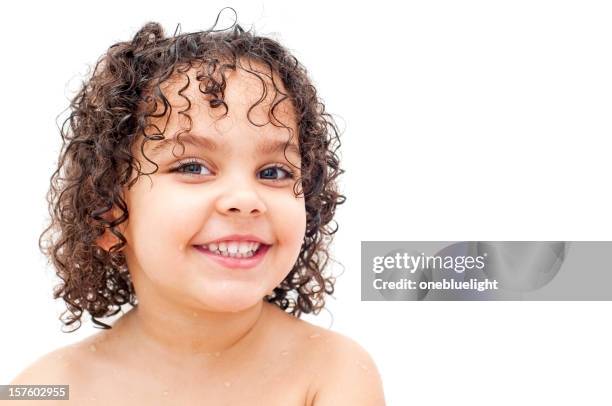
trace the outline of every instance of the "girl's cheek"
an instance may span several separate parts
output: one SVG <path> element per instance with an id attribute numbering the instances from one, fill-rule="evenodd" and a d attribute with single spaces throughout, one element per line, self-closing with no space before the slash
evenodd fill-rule
<path id="1" fill-rule="evenodd" d="M 137 244 L 142 242 L 142 249 L 146 250 L 149 255 L 159 256 L 160 252 L 165 252 L 170 244 L 176 249 L 181 241 L 187 241 L 190 237 L 189 233 L 196 233 L 191 229 L 199 226 L 198 213 L 205 213 L 203 208 L 198 209 L 194 203 L 188 199 L 181 199 L 169 193 L 163 193 L 155 194 L 151 193 L 141 199 L 134 199 L 130 215 L 130 231 Z"/>
<path id="2" fill-rule="evenodd" d="M 278 216 L 277 222 L 283 229 L 283 238 L 292 245 L 301 245 L 305 233 L 306 223 L 306 212 L 303 199 L 296 199 L 291 197 L 274 208 L 274 213 L 283 214 Z"/>

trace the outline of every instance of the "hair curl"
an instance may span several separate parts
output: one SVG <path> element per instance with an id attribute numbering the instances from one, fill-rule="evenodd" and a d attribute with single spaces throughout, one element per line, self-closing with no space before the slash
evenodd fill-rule
<path id="1" fill-rule="evenodd" d="M 141 172 L 139 160 L 130 153 L 139 133 L 145 135 L 140 148 L 144 154 L 144 142 L 163 139 L 163 131 L 150 135 L 145 132 L 150 117 L 163 117 L 171 106 L 159 86 L 177 73 L 184 73 L 196 63 L 202 67 L 198 72 L 199 90 L 206 96 L 211 108 L 228 108 L 224 101 L 226 72 L 240 68 L 256 75 L 264 86 L 262 98 L 250 108 L 249 112 L 262 101 L 267 90 L 262 74 L 270 80 L 279 99 L 269 108 L 268 117 L 275 118 L 275 109 L 282 100 L 289 99 L 296 113 L 302 164 L 301 175 L 294 186 L 294 194 L 304 196 L 307 219 L 305 236 L 298 258 L 289 274 L 265 299 L 298 318 L 303 313 L 318 313 L 325 305 L 325 295 L 333 294 L 335 278 L 322 273 L 330 258 L 328 248 L 337 227 L 331 226 L 336 206 L 345 202 L 346 197 L 337 191 L 336 177 L 343 173 L 336 152 L 340 145 L 338 128 L 319 98 L 306 70 L 290 52 L 276 41 L 244 31 L 235 21 L 228 29 L 216 30 L 217 20 L 210 30 L 166 37 L 159 23 L 149 22 L 139 29 L 131 41 L 115 43 L 99 59 L 92 74 L 69 103 L 70 114 L 59 129 L 63 141 L 57 168 L 52 175 L 47 199 L 51 221 L 39 238 L 39 248 L 50 259 L 61 282 L 53 290 L 54 299 L 63 298 L 67 308 L 60 317 L 65 327 L 80 328 L 83 311 L 88 312 L 94 325 L 104 329 L 112 327 L 96 319 L 116 315 L 126 303 L 137 306 L 137 299 L 122 249 L 128 243 L 117 227 L 128 219 L 128 207 L 122 196 L 122 186 L 131 187 L 141 175 L 151 175 Z M 107 251 L 95 243 L 108 230 L 121 241 Z M 242 64 L 243 60 L 256 62 L 268 68 L 268 73 L 250 69 Z M 281 78 L 286 94 L 277 87 L 273 75 Z M 109 215 L 117 207 L 122 214 L 116 219 Z M 159 102 L 163 104 L 163 114 L 154 115 Z M 138 176 L 130 182 L 134 169 Z M 299 182 L 303 190 L 295 191 Z"/>

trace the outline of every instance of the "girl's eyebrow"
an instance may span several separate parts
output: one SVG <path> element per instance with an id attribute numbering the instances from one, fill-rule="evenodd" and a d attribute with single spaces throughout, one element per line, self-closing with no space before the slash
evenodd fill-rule
<path id="1" fill-rule="evenodd" d="M 281 140 L 274 140 L 266 139 L 266 140 L 259 142 L 256 149 L 257 152 L 266 155 L 270 155 L 284 151 L 286 146 L 287 152 L 295 154 L 300 157 L 299 147 L 293 142 L 287 145 L 287 141 Z M 218 149 L 218 146 L 215 141 L 207 137 L 188 132 L 180 135 L 179 140 L 186 144 L 203 149 L 214 151 Z M 171 138 L 166 138 L 157 141 L 155 146 L 151 150 L 151 157 L 156 156 L 168 147 L 170 144 L 177 143 L 175 136 Z"/>

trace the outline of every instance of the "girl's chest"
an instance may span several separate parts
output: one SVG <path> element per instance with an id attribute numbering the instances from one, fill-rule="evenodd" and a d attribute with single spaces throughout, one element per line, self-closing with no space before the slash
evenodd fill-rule
<path id="1" fill-rule="evenodd" d="M 241 371 L 237 370 L 230 374 L 226 373 L 197 377 L 192 374 L 176 372 L 169 374 L 165 371 L 143 371 L 139 374 L 129 373 L 119 370 L 115 370 L 101 376 L 90 384 L 77 388 L 70 387 L 70 399 L 74 404 L 109 405 L 118 406 L 129 405 L 230 405 L 309 406 L 312 402 L 312 396 L 309 392 L 313 372 L 306 368 L 285 368 L 281 365 L 273 365 L 267 363 L 256 368 Z"/>

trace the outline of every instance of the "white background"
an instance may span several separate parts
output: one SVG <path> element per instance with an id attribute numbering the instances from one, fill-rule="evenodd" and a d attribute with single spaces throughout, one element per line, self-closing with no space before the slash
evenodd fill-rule
<path id="1" fill-rule="evenodd" d="M 398 3 L 378 1 L 368 5 L 281 1 L 259 2 L 196 1 L 192 2 L 49 2 L 0 5 L 2 146 L 0 163 L 2 228 L 0 383 L 7 383 L 22 369 L 45 353 L 96 332 L 88 321 L 76 334 L 62 334 L 57 318 L 64 304 L 52 300 L 53 273 L 37 249 L 37 238 L 48 218 L 44 198 L 61 143 L 55 122 L 88 69 L 113 42 L 128 40 L 145 21 L 159 21 L 170 35 L 180 21 L 183 32 L 208 29 L 221 6 L 236 7 L 241 25 L 281 40 L 307 66 L 327 106 L 343 128 L 342 164 L 347 171 L 341 182 L 349 201 L 338 209 L 335 257 L 345 267 L 327 311 L 309 320 L 356 339 L 371 354 L 381 371 L 388 405 L 424 405 L 611 404 L 610 381 L 612 331 L 610 324 L 611 302 L 360 302 L 360 240 L 612 240 L 612 202 L 610 146 L 612 100 L 611 11 L 609 3 L 588 1 L 427 1 Z"/>

